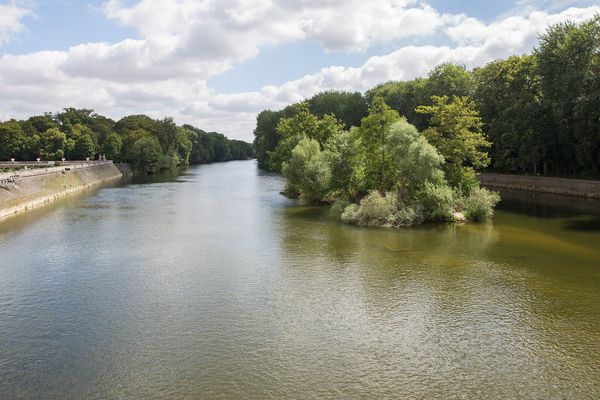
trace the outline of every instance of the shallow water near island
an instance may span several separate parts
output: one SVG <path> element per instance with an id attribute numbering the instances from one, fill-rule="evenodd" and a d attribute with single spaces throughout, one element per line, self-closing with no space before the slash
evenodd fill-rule
<path id="1" fill-rule="evenodd" d="M 265 398 L 600 398 L 600 207 L 597 202 L 507 192 L 492 223 L 393 230 L 360 228 L 341 224 L 329 218 L 326 208 L 305 206 L 280 195 L 283 178 L 258 171 L 254 161 L 206 165 L 136 180 L 24 216 L 0 222 L 0 398 L 12 399 Z"/>

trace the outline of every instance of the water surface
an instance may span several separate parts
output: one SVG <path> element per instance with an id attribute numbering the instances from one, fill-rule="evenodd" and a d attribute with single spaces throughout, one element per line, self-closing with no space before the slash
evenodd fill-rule
<path id="1" fill-rule="evenodd" d="M 181 174 L 165 174 L 95 192 L 34 213 L 0 223 L 0 398 L 12 399 L 297 398 L 493 398 L 580 399 L 600 397 L 600 224 L 597 203 L 585 203 L 581 208 L 569 197 L 548 202 L 509 192 L 493 223 L 396 230 L 356 228 L 332 221 L 322 207 L 307 207 L 281 196 L 282 178 L 259 172 L 254 162 L 232 162 L 190 168 Z"/>

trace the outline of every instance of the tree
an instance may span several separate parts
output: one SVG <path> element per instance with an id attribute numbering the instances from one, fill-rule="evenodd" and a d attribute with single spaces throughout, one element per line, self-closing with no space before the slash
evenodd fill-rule
<path id="1" fill-rule="evenodd" d="M 405 197 L 412 197 L 416 191 L 422 189 L 424 184 L 446 185 L 442 168 L 444 158 L 412 124 L 408 123 L 404 118 L 390 125 L 385 146 L 393 161 L 389 174 L 390 178 L 395 182 L 396 189 Z"/>
<path id="2" fill-rule="evenodd" d="M 67 139 L 66 135 L 57 128 L 51 128 L 40 135 L 40 152 L 39 156 L 43 159 L 48 160 L 57 160 L 65 156 L 65 148 L 67 144 Z"/>
<path id="3" fill-rule="evenodd" d="M 345 129 L 349 129 L 353 126 L 359 126 L 361 121 L 368 113 L 368 107 L 365 98 L 358 92 L 325 91 L 317 94 L 308 100 L 310 112 L 319 118 L 323 118 L 327 115 L 332 115 L 337 119 L 344 123 Z"/>
<path id="4" fill-rule="evenodd" d="M 388 106 L 384 101 L 382 97 L 375 97 L 369 111 L 369 115 L 362 120 L 359 133 L 364 151 L 364 160 L 366 180 L 365 181 L 366 186 L 365 190 L 369 191 L 377 188 L 383 194 L 393 183 L 389 176 L 386 176 L 386 168 L 390 169 L 391 159 L 386 153 L 386 134 L 391 124 L 400 120 L 399 114 Z"/>
<path id="5" fill-rule="evenodd" d="M 474 75 L 477 83 L 475 97 L 488 136 L 493 143 L 491 154 L 494 168 L 512 172 L 531 172 L 535 175 L 541 165 L 545 174 L 547 170 L 546 155 L 555 141 L 551 126 L 548 122 L 548 108 L 544 105 L 536 57 L 529 55 L 511 57 L 505 60 L 496 61 L 474 71 Z"/>
<path id="6" fill-rule="evenodd" d="M 553 152 L 554 172 L 560 174 L 581 172 L 588 174 L 598 175 L 600 171 L 600 130 L 598 126 L 600 119 L 600 39 L 600 15 L 588 21 L 578 24 L 567 22 L 553 26 L 541 37 L 539 45 L 534 53 L 537 58 L 544 100 L 550 109 L 557 145 Z"/>
<path id="7" fill-rule="evenodd" d="M 467 97 L 454 97 L 451 102 L 447 96 L 433 96 L 433 106 L 419 106 L 417 112 L 430 116 L 430 126 L 424 133 L 429 142 L 435 147 L 445 159 L 444 169 L 448 180 L 451 185 L 466 194 L 476 185 L 475 170 L 486 167 L 490 162 L 487 150 L 491 146 L 482 130 L 483 125 L 477 109 L 475 103 Z"/>
<path id="8" fill-rule="evenodd" d="M 361 162 L 360 137 L 358 133 L 358 128 L 353 127 L 350 131 L 341 131 L 332 135 L 324 145 L 324 149 L 331 171 L 330 189 L 332 198 L 343 198 L 351 200 L 357 200 L 361 193 L 361 189 L 364 185 L 364 167 Z"/>
<path id="9" fill-rule="evenodd" d="M 408 121 L 419 129 L 426 129 L 427 122 L 426 118 L 416 112 L 416 108 L 420 105 L 429 104 L 430 100 L 426 90 L 427 79 L 419 78 L 411 81 L 394 81 L 385 83 L 377 86 L 367 92 L 366 97 L 371 105 L 375 97 L 382 97 L 385 103 L 389 105 L 391 109 L 395 110 L 401 115 L 405 117 Z"/>
<path id="10" fill-rule="evenodd" d="M 304 199 L 313 202 L 317 202 L 323 200 L 329 188 L 331 173 L 326 155 L 321 151 L 320 144 L 314 139 L 303 138 L 293 150 L 289 162 L 285 162 L 283 166 L 283 174 L 287 179 L 292 190 L 298 191 Z"/>
<path id="11" fill-rule="evenodd" d="M 164 158 L 160 144 L 157 138 L 147 136 L 140 139 L 135 143 L 132 149 L 132 161 L 135 169 L 142 172 L 151 173 L 159 171 L 165 165 Z"/>
<path id="12" fill-rule="evenodd" d="M 120 159 L 120 157 L 122 146 L 122 140 L 120 136 L 114 132 L 111 132 L 106 138 L 103 146 L 102 151 L 106 157 L 110 160 Z"/>
<path id="13" fill-rule="evenodd" d="M 76 139 L 74 148 L 72 158 L 78 160 L 83 160 L 87 158 L 93 159 L 96 151 L 96 146 L 93 141 L 91 137 L 87 134 L 83 134 Z"/>
<path id="14" fill-rule="evenodd" d="M 450 63 L 445 63 L 437 66 L 429 72 L 425 87 L 428 102 L 421 104 L 426 105 L 432 104 L 431 99 L 432 96 L 465 97 L 472 97 L 474 90 L 474 83 L 472 74 L 468 71 L 464 65 L 458 65 Z"/>
<path id="15" fill-rule="evenodd" d="M 24 132 L 20 123 L 14 119 L 6 122 L 0 123 L 0 160 L 7 160 L 11 158 L 23 159 L 29 145 L 29 141 L 28 138 Z"/>
<path id="16" fill-rule="evenodd" d="M 339 121 L 332 115 L 326 115 L 321 119 L 310 113 L 307 103 L 302 103 L 297 106 L 297 111 L 293 116 L 280 119 L 277 129 L 277 133 L 280 139 L 276 148 L 270 155 L 270 168 L 275 171 L 281 170 L 283 163 L 287 161 L 291 156 L 291 152 L 302 139 L 306 138 L 316 140 L 319 145 L 323 146 L 331 136 L 343 131 L 344 127 L 343 123 Z"/>
<path id="17" fill-rule="evenodd" d="M 190 161 L 190 157 L 192 150 L 193 146 L 192 142 L 189 137 L 188 131 L 183 128 L 178 128 L 178 132 L 176 144 L 177 149 L 177 153 L 181 163 L 185 165 L 188 165 Z"/>

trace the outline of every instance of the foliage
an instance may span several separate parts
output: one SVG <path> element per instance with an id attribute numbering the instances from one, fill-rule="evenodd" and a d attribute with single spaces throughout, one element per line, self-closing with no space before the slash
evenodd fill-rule
<path id="1" fill-rule="evenodd" d="M 544 102 L 548 108 L 552 127 L 550 131 L 551 149 L 547 155 L 548 161 L 556 174 L 579 174 L 597 176 L 600 172 L 600 14 L 591 20 L 578 24 L 567 22 L 553 26 L 540 39 L 540 43 L 534 54 L 537 60 Z"/>
<path id="2" fill-rule="evenodd" d="M 549 143 L 547 135 L 552 130 L 548 122 L 547 108 L 543 103 L 540 78 L 537 72 L 537 58 L 530 55 L 510 57 L 506 60 L 495 61 L 473 72 L 477 83 L 475 97 L 482 118 L 486 123 L 487 133 L 493 144 L 491 155 L 494 162 L 493 166 L 498 169 L 513 172 L 525 172 L 530 171 L 537 175 L 539 165 L 547 165 L 545 157 L 549 150 Z"/>
<path id="3" fill-rule="evenodd" d="M 450 185 L 457 188 L 467 195 L 476 182 L 473 171 L 486 167 L 490 161 L 487 150 L 491 144 L 486 138 L 483 132 L 483 123 L 480 117 L 475 103 L 467 97 L 454 97 L 451 102 L 447 96 L 433 96 L 433 106 L 418 106 L 417 112 L 430 115 L 430 127 L 423 132 L 430 143 L 436 147 L 445 160 L 444 170 Z"/>
<path id="4" fill-rule="evenodd" d="M 456 212 L 463 211 L 471 218 L 479 220 L 491 214 L 495 203 L 489 192 L 480 190 L 476 181 L 470 184 L 464 193 L 452 187 L 446 179 L 444 168 L 449 165 L 439 150 L 430 143 L 427 138 L 405 119 L 389 108 L 381 98 L 376 98 L 369 115 L 363 119 L 360 127 L 345 131 L 333 118 L 329 123 L 326 117 L 320 119 L 310 113 L 306 105 L 293 117 L 282 118 L 278 129 L 284 136 L 278 146 L 279 156 L 283 158 L 283 174 L 287 181 L 286 194 L 312 202 L 333 202 L 332 213 L 346 223 L 371 226 L 409 226 L 429 221 L 436 222 L 448 222 L 453 220 Z M 469 112 L 460 113 L 461 108 L 444 121 L 451 127 L 472 127 L 461 119 L 463 114 L 473 117 Z M 456 168 L 472 172 L 473 168 L 457 164 Z M 442 140 L 459 140 L 447 133 Z M 454 136 L 467 137 L 471 130 Z M 446 129 L 453 133 L 445 124 L 439 124 L 440 129 Z M 383 161 L 386 172 L 379 172 Z M 443 99 L 443 106 L 448 105 L 447 99 Z M 461 106 L 467 101 L 459 98 Z M 439 117 L 435 110 L 435 118 Z"/>
<path id="5" fill-rule="evenodd" d="M 112 160 L 119 159 L 120 157 L 122 145 L 122 141 L 121 137 L 117 134 L 112 131 L 106 138 L 104 143 L 102 152 L 103 152 L 106 158 Z"/>
<path id="6" fill-rule="evenodd" d="M 58 160 L 64 157 L 71 160 L 94 159 L 102 153 L 109 159 L 134 163 L 140 171 L 151 172 L 164 168 L 192 163 L 203 163 L 254 158 L 254 149 L 252 144 L 237 140 L 230 140 L 221 134 L 214 132 L 206 132 L 188 125 L 177 126 L 171 118 L 156 120 L 144 115 L 135 115 L 127 116 L 116 122 L 106 117 L 99 115 L 88 109 L 67 108 L 58 113 L 32 117 L 23 121 L 12 120 L 0 123 L 0 160 L 14 159 L 29 161 L 39 157 L 45 160 Z"/>
<path id="7" fill-rule="evenodd" d="M 160 144 L 157 138 L 155 137 L 146 136 L 136 141 L 132 149 L 132 162 L 136 170 L 148 173 L 156 172 L 168 166 L 168 162 L 162 152 Z"/>
<path id="8" fill-rule="evenodd" d="M 478 222 L 492 217 L 494 212 L 494 208 L 500 200 L 500 196 L 496 192 L 490 191 L 484 188 L 475 188 L 463 201 L 463 207 L 466 219 Z"/>
<path id="9" fill-rule="evenodd" d="M 346 129 L 358 125 L 355 118 L 363 112 L 365 105 L 373 106 L 376 98 L 382 97 L 385 103 L 421 131 L 425 131 L 432 126 L 429 114 L 417 112 L 417 108 L 436 106 L 435 97 L 460 98 L 472 98 L 479 110 L 482 124 L 479 128 L 491 142 L 491 147 L 482 146 L 481 150 L 489 152 L 490 166 L 499 171 L 525 174 L 591 177 L 600 178 L 600 49 L 600 15 L 581 23 L 567 22 L 553 26 L 540 37 L 538 46 L 532 54 L 512 57 L 492 62 L 471 72 L 463 66 L 449 63 L 441 64 L 430 71 L 427 77 L 406 81 L 392 81 L 381 84 L 367 91 L 361 106 L 357 93 L 323 92 L 308 100 L 309 111 L 319 117 L 331 113 L 344 122 Z M 294 104 L 281 111 L 269 111 L 260 114 L 255 135 L 255 143 L 260 167 L 274 166 L 277 171 L 277 164 L 267 164 L 279 140 L 275 131 L 279 119 L 293 115 L 298 105 Z M 474 183 L 477 166 L 467 163 L 446 165 L 445 170 L 452 182 L 468 187 Z M 381 162 L 381 153 L 378 162 L 373 153 L 369 153 L 374 165 Z M 372 183 L 375 168 L 369 168 L 369 179 Z"/>
<path id="10" fill-rule="evenodd" d="M 389 173 L 392 166 L 392 159 L 390 154 L 386 152 L 387 134 L 391 125 L 400 119 L 399 114 L 388 106 L 381 97 L 375 97 L 369 110 L 369 115 L 362 120 L 358 131 L 361 141 L 361 146 L 363 150 L 363 160 L 365 171 L 365 176 L 364 187 L 365 191 L 379 189 L 382 193 L 388 189 L 394 184 Z"/>
<path id="11" fill-rule="evenodd" d="M 331 176 L 331 170 L 327 161 L 326 156 L 321 150 L 319 144 L 316 140 L 303 138 L 293 150 L 289 162 L 284 163 L 283 171 L 283 175 L 287 178 L 289 185 L 300 193 L 304 199 L 313 202 L 320 201 L 325 195 L 329 187 Z"/>
<path id="12" fill-rule="evenodd" d="M 323 144 L 330 138 L 343 130 L 343 124 L 332 115 L 325 115 L 322 119 L 310 113 L 309 108 L 307 103 L 302 103 L 298 105 L 296 112 L 293 116 L 282 118 L 277 125 L 276 132 L 280 139 L 276 148 L 270 155 L 270 169 L 277 171 L 281 170 L 284 162 L 290 158 L 292 151 L 298 144 L 303 139 L 307 138 L 316 140 L 318 144 Z"/>
<path id="13" fill-rule="evenodd" d="M 359 126 L 362 120 L 368 113 L 368 107 L 365 99 L 360 92 L 349 92 L 330 91 L 318 93 L 307 101 L 308 103 L 310 112 L 319 118 L 323 118 L 327 115 L 332 115 L 337 119 L 343 122 L 345 129 L 349 129 L 354 126 Z"/>

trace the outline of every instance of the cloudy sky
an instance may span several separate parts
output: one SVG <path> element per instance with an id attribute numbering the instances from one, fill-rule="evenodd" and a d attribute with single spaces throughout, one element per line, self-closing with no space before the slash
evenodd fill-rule
<path id="1" fill-rule="evenodd" d="M 495 59 L 530 51 L 548 25 L 569 19 L 579 21 L 600 13 L 600 0 L 170 0 L 0 0 L 0 120 L 19 118 L 67 107 L 90 108 L 116 119 L 128 114 L 145 113 L 154 117 L 173 116 L 178 123 L 190 123 L 203 129 L 220 131 L 233 138 L 251 140 L 256 114 L 264 108 L 277 109 L 326 89 L 363 91 L 382 81 L 408 79 L 424 75 L 436 64 L 451 61 L 475 67 Z"/>

